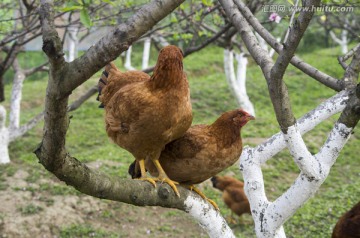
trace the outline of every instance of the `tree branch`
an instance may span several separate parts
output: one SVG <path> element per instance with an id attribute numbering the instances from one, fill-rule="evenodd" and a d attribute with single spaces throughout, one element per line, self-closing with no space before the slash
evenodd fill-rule
<path id="1" fill-rule="evenodd" d="M 302 71 L 306 74 L 315 79 L 319 82 L 332 89 L 337 91 L 341 91 L 344 88 L 341 81 L 326 74 L 322 72 L 310 65 L 300 59 L 294 55 L 290 62 L 290 63 Z M 239 10 L 243 15 L 249 23 L 255 30 L 271 47 L 275 49 L 278 54 L 282 51 L 283 47 L 260 23 L 254 16 L 251 12 L 243 2 L 239 0 L 235 0 L 236 5 L 237 5 Z"/>
<path id="2" fill-rule="evenodd" d="M 270 96 L 272 101 L 277 119 L 281 128 L 284 133 L 286 133 L 287 129 L 295 124 L 295 118 L 292 112 L 290 101 L 287 88 L 283 80 L 284 75 L 287 68 L 293 55 L 294 55 L 298 45 L 314 14 L 314 11 L 302 11 L 297 19 L 294 23 L 290 30 L 288 40 L 284 44 L 283 50 L 280 53 L 274 65 L 271 70 L 270 76 L 271 77 L 267 78 Z M 305 6 L 310 8 L 314 6 L 316 7 L 320 5 L 320 0 L 311 0 L 307 1 L 304 1 Z"/>
<path id="3" fill-rule="evenodd" d="M 92 86 L 87 92 L 81 96 L 75 101 L 70 105 L 68 107 L 68 112 L 69 112 L 73 111 L 77 109 L 86 101 L 92 96 L 96 93 L 98 92 L 98 86 Z"/>
<path id="4" fill-rule="evenodd" d="M 223 34 L 227 32 L 232 26 L 231 24 L 227 24 L 219 31 L 216 34 L 210 38 L 209 38 L 201 44 L 197 46 L 191 47 L 186 49 L 184 53 L 184 56 L 186 56 L 190 54 L 198 51 L 209 45 L 211 43 L 217 40 Z"/>
<path id="5" fill-rule="evenodd" d="M 128 49 L 129 46 L 145 33 L 159 21 L 166 16 L 183 2 L 184 0 L 176 0 L 171 1 L 167 0 L 156 0 L 158 1 L 153 1 L 143 7 L 138 11 L 125 23 L 118 26 L 111 32 L 105 36 L 97 43 L 86 51 L 84 55 L 70 63 L 69 67 L 66 74 L 67 74 L 63 83 L 65 94 L 68 94 L 108 63 L 116 58 L 122 52 Z"/>
<path id="6" fill-rule="evenodd" d="M 177 208 L 190 213 L 200 224 L 204 224 L 210 236 L 234 237 L 230 229 L 218 211 L 211 206 L 206 207 L 204 201 L 199 202 L 199 196 L 184 188 L 179 187 L 180 199 L 168 185 L 158 183 L 155 189 L 149 182 L 111 177 L 99 171 L 93 170 L 69 155 L 65 148 L 65 136 L 70 121 L 67 114 L 68 94 L 75 88 L 107 63 L 112 60 L 151 27 L 164 17 L 183 1 L 169 0 L 155 0 L 145 6 L 124 24 L 120 25 L 111 33 L 106 36 L 86 52 L 84 56 L 74 61 L 69 65 L 64 63 L 59 66 L 57 62 L 63 63 L 62 59 L 57 58 L 62 51 L 61 46 L 57 48 L 58 36 L 54 36 L 54 28 L 52 21 L 54 12 L 51 1 L 43 0 L 40 13 L 45 29 L 43 33 L 43 40 L 49 47 L 43 47 L 49 56 L 50 70 L 45 104 L 44 129 L 43 140 L 35 152 L 41 164 L 61 180 L 72 186 L 83 193 L 96 197 L 124 202 L 140 206 L 159 206 Z M 221 225 L 213 227 L 206 221 L 210 215 L 213 219 L 212 223 Z M 194 205 L 200 204 L 200 208 Z"/>
<path id="7" fill-rule="evenodd" d="M 338 57 L 338 61 L 341 65 L 345 70 L 347 68 L 347 64 L 344 62 L 346 61 L 354 55 L 356 51 L 360 48 L 360 44 L 359 44 L 345 54 L 344 56 L 340 56 Z"/>

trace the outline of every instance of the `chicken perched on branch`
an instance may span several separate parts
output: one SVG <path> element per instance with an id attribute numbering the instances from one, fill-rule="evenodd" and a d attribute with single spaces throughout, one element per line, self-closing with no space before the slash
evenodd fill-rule
<path id="1" fill-rule="evenodd" d="M 332 234 L 332 238 L 360 238 L 360 202 L 358 202 L 355 206 L 343 215 L 338 221 L 334 229 Z"/>
<path id="2" fill-rule="evenodd" d="M 190 98 L 190 93 L 187 79 L 183 69 L 183 55 L 181 50 L 175 46 L 167 46 L 161 50 L 153 74 L 149 80 L 145 75 L 137 73 L 134 77 L 134 71 L 127 72 L 127 76 L 123 78 L 128 81 L 124 85 L 121 84 L 122 79 L 121 73 L 112 66 L 107 72 L 108 75 L 107 80 L 101 79 L 104 83 L 100 81 L 101 95 L 99 99 L 105 105 L 105 116 L 106 130 L 108 135 L 116 144 L 132 153 L 139 165 L 140 175 L 139 179 L 149 181 L 156 187 L 155 181 L 161 181 L 169 184 L 178 196 L 179 194 L 175 184 L 167 175 L 162 167 L 159 157 L 166 144 L 182 136 L 190 126 L 192 121 L 192 114 Z M 157 178 L 153 178 L 147 177 L 145 167 L 145 159 L 151 162 L 156 169 L 157 174 Z M 115 82 L 110 85 L 110 81 Z M 138 74 L 140 78 L 136 78 Z"/>
<path id="3" fill-rule="evenodd" d="M 162 166 L 169 178 L 193 190 L 205 199 L 207 198 L 198 190 L 193 186 L 206 180 L 217 174 L 235 163 L 240 157 L 242 150 L 241 128 L 250 120 L 255 118 L 243 110 L 239 109 L 223 113 L 212 125 L 197 125 L 193 126 L 180 138 L 166 145 L 160 156 L 159 160 Z M 135 162 L 129 167 L 129 173 L 134 177 L 140 177 L 139 165 Z M 155 177 L 158 173 L 151 160 L 146 160 L 146 169 Z M 218 207 L 211 200 L 210 202 L 215 206 Z"/>
<path id="4" fill-rule="evenodd" d="M 231 177 L 227 176 L 215 176 L 211 178 L 214 188 L 216 188 L 223 192 L 222 197 L 225 204 L 230 208 L 231 212 L 231 218 L 233 212 L 239 216 L 245 213 L 251 214 L 250 205 L 243 188 L 244 186 L 243 182 Z"/>

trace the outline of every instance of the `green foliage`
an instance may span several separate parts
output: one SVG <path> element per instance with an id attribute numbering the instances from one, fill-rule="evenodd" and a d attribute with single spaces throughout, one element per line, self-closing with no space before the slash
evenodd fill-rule
<path id="1" fill-rule="evenodd" d="M 93 24 L 93 23 L 90 17 L 89 10 L 90 4 L 94 3 L 93 2 L 92 0 L 84 0 L 80 1 L 74 0 L 70 0 L 72 1 L 67 1 L 65 2 L 65 6 L 60 9 L 60 11 L 65 12 L 76 11 L 80 11 L 80 20 L 83 25 L 88 28 L 90 28 Z"/>

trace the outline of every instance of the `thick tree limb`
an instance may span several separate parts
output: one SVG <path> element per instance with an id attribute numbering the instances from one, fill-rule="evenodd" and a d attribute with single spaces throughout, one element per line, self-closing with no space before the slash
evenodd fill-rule
<path id="1" fill-rule="evenodd" d="M 184 0 L 169 1 L 165 0 L 160 0 L 156 1 L 153 1 L 143 7 L 138 11 L 125 23 L 118 26 L 110 33 L 105 36 L 97 43 L 86 51 L 84 55 L 70 63 L 63 81 L 65 95 L 68 94 L 98 71 L 108 63 L 116 58 L 122 52 L 128 49 L 129 46 L 159 21 L 181 4 Z"/>
<path id="2" fill-rule="evenodd" d="M 283 80 L 284 75 L 287 68 L 293 55 L 294 55 L 298 45 L 314 14 L 314 11 L 301 11 L 299 16 L 290 29 L 287 41 L 284 44 L 283 50 L 280 52 L 278 57 L 274 65 L 271 70 L 270 77 L 271 78 L 267 78 L 270 96 L 274 107 L 276 116 L 280 126 L 282 130 L 286 133 L 287 128 L 295 124 L 295 118 L 292 112 L 290 101 L 287 88 Z M 303 1 L 304 7 L 319 6 L 321 0 L 310 0 L 308 1 Z"/>
<path id="3" fill-rule="evenodd" d="M 82 192 L 91 196 L 119 201 L 141 206 L 153 205 L 176 208 L 189 212 L 200 224 L 204 224 L 210 236 L 234 237 L 230 229 L 224 220 L 212 206 L 204 207 L 205 201 L 197 202 L 201 207 L 195 207 L 193 202 L 200 198 L 185 188 L 179 187 L 180 199 L 167 184 L 157 184 L 156 190 L 152 185 L 145 181 L 123 179 L 112 177 L 98 171 L 92 170 L 68 154 L 65 148 L 65 137 L 69 122 L 67 113 L 68 97 L 69 93 L 93 74 L 117 56 L 149 29 L 179 5 L 183 0 L 155 0 L 145 6 L 129 19 L 127 23 L 116 27 L 114 31 L 106 36 L 86 52 L 83 56 L 68 64 L 63 61 L 62 47 L 59 43 L 59 37 L 54 33 L 52 1 L 42 0 L 40 12 L 42 22 L 44 27 L 43 32 L 44 50 L 49 58 L 50 66 L 49 79 L 45 104 L 44 129 L 43 139 L 35 153 L 44 167 L 69 185 Z M 208 225 L 207 220 L 209 216 L 213 217 L 213 222 L 222 226 L 212 227 Z"/>

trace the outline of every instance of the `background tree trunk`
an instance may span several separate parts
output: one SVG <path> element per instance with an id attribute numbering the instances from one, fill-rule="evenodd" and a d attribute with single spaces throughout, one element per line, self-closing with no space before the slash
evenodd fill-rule
<path id="1" fill-rule="evenodd" d="M 8 153 L 9 135 L 8 130 L 6 127 L 6 110 L 1 104 L 0 107 L 0 164 L 5 164 L 10 162 L 9 151 Z"/>
<path id="2" fill-rule="evenodd" d="M 149 66 L 150 53 L 151 45 L 151 39 L 152 38 L 149 37 L 145 38 L 144 43 L 143 55 L 142 60 L 142 70 L 147 69 Z"/>
<path id="3" fill-rule="evenodd" d="M 228 49 L 224 49 L 224 69 L 226 78 L 229 86 L 238 103 L 239 106 L 252 115 L 255 116 L 255 111 L 253 106 L 247 94 L 246 89 L 246 71 L 247 59 L 243 53 L 236 54 L 237 66 L 237 74 L 235 74 L 234 65 L 234 52 Z"/>

